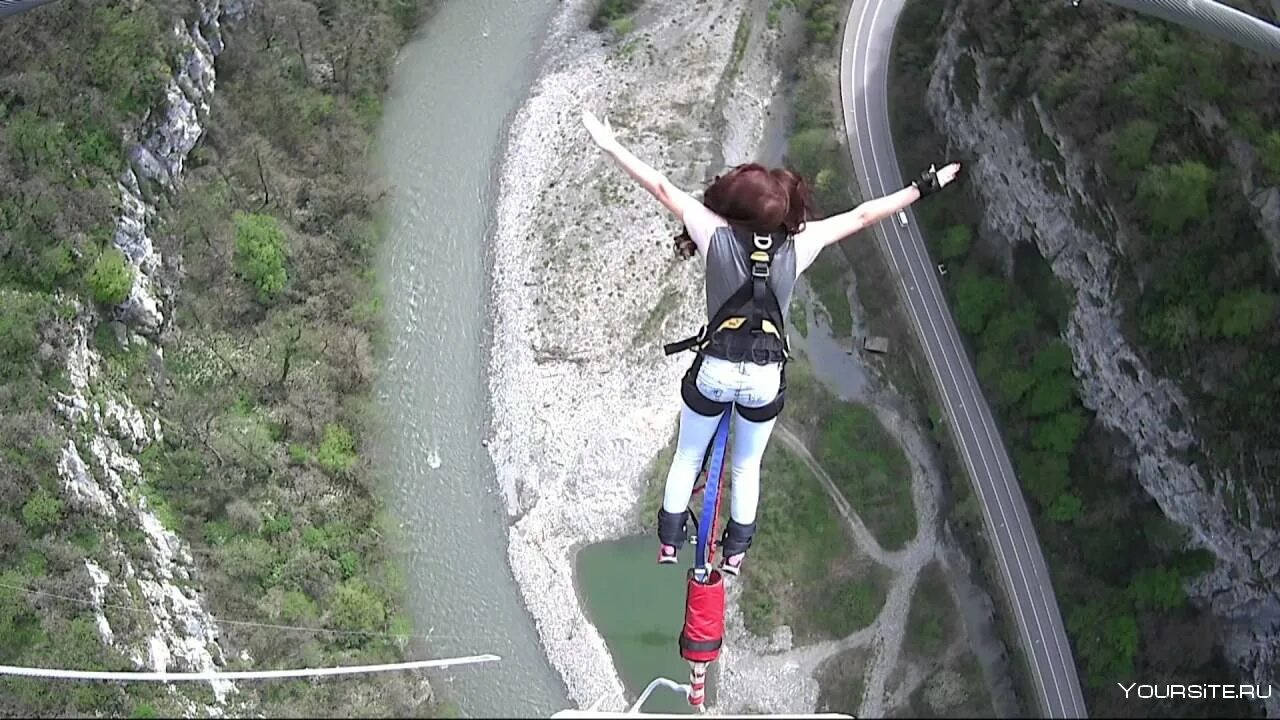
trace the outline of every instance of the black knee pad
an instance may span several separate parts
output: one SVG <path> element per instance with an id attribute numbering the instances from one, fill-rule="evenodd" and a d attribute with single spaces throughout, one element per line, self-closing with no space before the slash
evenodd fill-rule
<path id="1" fill-rule="evenodd" d="M 723 556 L 727 557 L 744 552 L 751 546 L 753 537 L 756 530 L 756 523 L 742 524 L 730 519 L 722 536 L 721 544 Z"/>
<path id="2" fill-rule="evenodd" d="M 689 514 L 688 510 L 678 513 L 670 513 L 660 507 L 658 511 L 658 536 L 661 543 L 672 546 L 679 550 L 688 539 L 687 522 Z"/>

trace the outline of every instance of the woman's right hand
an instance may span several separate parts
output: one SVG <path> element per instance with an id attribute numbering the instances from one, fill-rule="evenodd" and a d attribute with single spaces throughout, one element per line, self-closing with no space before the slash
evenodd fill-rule
<path id="1" fill-rule="evenodd" d="M 602 149 L 606 149 L 617 143 L 613 130 L 609 125 L 607 119 L 602 123 L 596 116 L 588 110 L 584 110 L 582 114 L 582 122 L 594 143 Z"/>

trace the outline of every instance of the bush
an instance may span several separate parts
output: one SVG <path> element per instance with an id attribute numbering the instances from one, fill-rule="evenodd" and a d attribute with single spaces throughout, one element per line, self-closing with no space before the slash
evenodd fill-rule
<path id="1" fill-rule="evenodd" d="M 283 291 L 288 279 L 285 263 L 285 237 L 274 217 L 260 214 L 236 213 L 234 219 L 236 234 L 236 260 L 238 271 L 256 290 L 260 301 L 271 302 Z"/>
<path id="2" fill-rule="evenodd" d="M 638 8 L 642 0 L 602 0 L 590 24 L 591 29 L 600 30 L 607 26 L 612 26 L 617 22 L 621 20 Z"/>
<path id="3" fill-rule="evenodd" d="M 1083 508 L 1083 503 L 1079 498 L 1069 493 L 1063 493 L 1048 507 L 1047 515 L 1051 520 L 1061 523 L 1071 522 L 1081 515 Z"/>
<path id="4" fill-rule="evenodd" d="M 1157 124 L 1145 119 L 1132 120 L 1118 131 L 1112 141 L 1113 149 L 1113 158 L 1117 168 L 1123 172 L 1130 173 L 1139 171 L 1146 167 L 1150 160 L 1152 148 L 1159 131 Z"/>
<path id="5" fill-rule="evenodd" d="M 807 178 L 816 178 L 827 165 L 829 158 L 840 149 L 830 127 L 824 128 L 815 127 L 795 133 L 789 140 L 788 152 L 790 164 L 802 175 Z"/>
<path id="6" fill-rule="evenodd" d="M 386 611 L 384 603 L 367 585 L 363 579 L 354 579 L 339 585 L 332 594 L 332 621 L 330 625 L 336 629 L 374 632 L 383 630 L 386 619 Z M 358 645 L 364 641 L 358 636 L 348 636 L 347 642 Z"/>
<path id="7" fill-rule="evenodd" d="M 958 280 L 955 291 L 956 321 L 960 328 L 967 333 L 979 333 L 986 327 L 988 320 L 1006 304 L 1008 291 L 1004 283 L 997 279 L 972 273 L 964 273 Z"/>
<path id="8" fill-rule="evenodd" d="M 1177 233 L 1190 223 L 1203 219 L 1208 213 L 1209 192 L 1214 184 L 1214 171 L 1201 163 L 1190 160 L 1173 165 L 1153 166 L 1147 170 L 1139 184 L 1137 199 L 1152 230 L 1162 233 Z"/>
<path id="9" fill-rule="evenodd" d="M 1280 184 L 1280 130 L 1270 132 L 1265 138 L 1260 149 L 1262 167 L 1266 174 L 1267 181 L 1272 184 Z"/>
<path id="10" fill-rule="evenodd" d="M 0 358 L 16 363 L 11 370 L 8 361 L 0 366 L 0 378 L 9 378 L 21 370 L 30 359 L 39 342 L 38 330 L 42 317 L 40 300 L 36 296 L 0 290 Z M 20 368 L 18 362 L 23 364 Z"/>
<path id="11" fill-rule="evenodd" d="M 91 269 L 87 278 L 89 289 L 94 300 L 100 304 L 110 306 L 119 304 L 128 297 L 133 285 L 135 269 L 121 250 L 111 247 L 101 253 Z"/>
<path id="12" fill-rule="evenodd" d="M 61 500 L 50 493 L 44 487 L 39 487 L 31 496 L 23 506 L 21 511 L 23 524 L 34 534 L 41 535 L 56 526 L 61 521 L 63 504 Z"/>
<path id="13" fill-rule="evenodd" d="M 1219 300 L 1214 316 L 1214 324 L 1219 334 L 1226 338 L 1244 338 L 1262 331 L 1269 327 L 1275 313 L 1277 296 L 1255 288 L 1229 295 Z"/>
<path id="14" fill-rule="evenodd" d="M 355 465 L 357 458 L 354 439 L 349 431 L 341 425 L 331 423 L 326 426 L 324 436 L 316 455 L 316 459 L 322 468 L 332 474 L 341 474 L 350 471 Z"/>
<path id="15" fill-rule="evenodd" d="M 950 261 L 962 258 L 968 253 L 972 242 L 972 231 L 968 225 L 952 225 L 943 235 L 940 245 L 940 258 L 945 261 Z"/>

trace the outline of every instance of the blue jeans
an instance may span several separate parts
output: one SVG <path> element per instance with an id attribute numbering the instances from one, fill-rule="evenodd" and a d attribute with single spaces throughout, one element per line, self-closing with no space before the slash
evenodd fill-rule
<path id="1" fill-rule="evenodd" d="M 731 482 L 730 515 L 733 520 L 744 525 L 755 521 L 758 504 L 761 460 L 777 418 L 758 423 L 743 419 L 734 406 L 730 430 L 730 462 Z M 707 398 L 717 402 L 731 402 L 747 407 L 758 407 L 768 404 L 778 395 L 781 379 L 781 364 L 759 365 L 749 362 L 733 362 L 708 356 L 704 360 L 696 380 L 698 390 Z M 668 513 L 680 513 L 687 509 L 693 486 L 702 467 L 705 451 L 723 414 L 712 417 L 700 415 L 687 406 L 682 406 L 676 452 L 666 480 L 663 507 Z"/>

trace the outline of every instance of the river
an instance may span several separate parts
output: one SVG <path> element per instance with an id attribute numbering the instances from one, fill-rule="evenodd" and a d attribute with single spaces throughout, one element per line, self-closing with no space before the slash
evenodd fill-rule
<path id="1" fill-rule="evenodd" d="M 378 430 L 373 452 L 392 517 L 403 524 L 406 601 L 417 632 L 429 634 L 428 651 L 432 656 L 494 653 L 503 657 L 499 663 L 459 668 L 431 675 L 435 691 L 469 717 L 545 716 L 568 705 L 565 688 L 544 655 L 532 621 L 521 600 L 507 561 L 507 524 L 489 455 L 480 443 L 487 430 L 488 256 L 498 175 L 509 120 L 524 99 L 539 67 L 538 54 L 555 1 L 551 0 L 454 0 L 442 3 L 398 58 L 378 140 L 378 156 L 390 190 L 379 269 L 386 324 L 375 407 Z"/>

